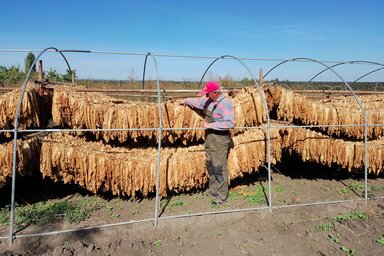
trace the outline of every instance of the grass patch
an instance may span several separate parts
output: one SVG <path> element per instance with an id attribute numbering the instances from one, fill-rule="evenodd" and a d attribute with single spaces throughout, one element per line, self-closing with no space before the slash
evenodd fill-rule
<path id="1" fill-rule="evenodd" d="M 242 197 L 239 193 L 231 191 L 229 191 L 228 196 L 228 201 L 232 201 L 236 200 L 240 198 L 242 198 Z"/>
<path id="2" fill-rule="evenodd" d="M 54 223 L 60 221 L 66 221 L 70 223 L 78 223 L 86 219 L 90 213 L 91 209 L 84 207 L 79 204 L 73 202 L 63 201 L 57 201 L 55 202 L 39 202 L 35 204 L 31 205 L 20 206 L 16 206 L 14 210 L 14 221 L 16 228 L 22 228 L 31 225 L 42 226 L 50 223 Z M 10 224 L 10 205 L 0 210 L 0 225 L 5 226 Z"/>
<path id="3" fill-rule="evenodd" d="M 248 202 L 249 204 L 254 205 L 259 205 L 265 203 L 266 203 L 265 191 L 269 189 L 268 188 L 264 188 L 262 185 L 258 185 L 252 188 L 238 189 L 233 191 L 229 191 L 228 196 L 228 201 L 244 200 Z M 281 187 L 281 190 L 283 190 L 283 187 Z"/>
<path id="4" fill-rule="evenodd" d="M 351 189 L 357 192 L 361 192 L 365 190 L 365 188 L 364 184 L 356 181 L 354 182 L 352 182 L 350 186 Z"/>
<path id="5" fill-rule="evenodd" d="M 275 192 L 278 193 L 282 193 L 284 191 L 284 187 L 281 185 L 277 185 L 275 188 Z"/>
<path id="6" fill-rule="evenodd" d="M 351 191 L 352 190 L 348 187 L 344 187 L 340 189 L 339 192 L 343 194 L 349 194 Z"/>
<path id="7" fill-rule="evenodd" d="M 258 205 L 264 203 L 265 203 L 266 199 L 265 200 L 264 188 L 261 186 L 256 186 L 255 190 L 253 192 L 243 196 L 251 205 Z"/>
<path id="8" fill-rule="evenodd" d="M 177 206 L 181 206 L 184 205 L 184 204 L 180 197 L 176 197 L 175 200 L 170 204 L 175 207 Z"/>

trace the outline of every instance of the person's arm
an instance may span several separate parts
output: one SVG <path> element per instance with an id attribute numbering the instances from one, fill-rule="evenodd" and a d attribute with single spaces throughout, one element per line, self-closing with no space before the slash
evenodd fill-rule
<path id="1" fill-rule="evenodd" d="M 183 104 L 184 104 L 193 108 L 199 109 L 203 110 L 204 108 L 205 102 L 209 99 L 207 98 L 187 98 L 183 100 Z"/>

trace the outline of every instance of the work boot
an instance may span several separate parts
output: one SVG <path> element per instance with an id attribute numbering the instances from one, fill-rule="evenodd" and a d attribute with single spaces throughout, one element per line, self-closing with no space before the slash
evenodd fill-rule
<path id="1" fill-rule="evenodd" d="M 218 206 L 222 205 L 226 203 L 226 199 L 225 201 L 218 199 L 220 198 L 216 198 L 212 200 L 214 201 L 211 202 L 211 206 Z"/>

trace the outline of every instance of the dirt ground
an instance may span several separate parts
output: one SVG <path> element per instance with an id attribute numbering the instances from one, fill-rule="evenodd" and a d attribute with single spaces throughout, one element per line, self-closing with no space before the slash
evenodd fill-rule
<path id="1" fill-rule="evenodd" d="M 364 182 L 360 176 L 340 175 L 325 171 L 320 175 L 312 175 L 309 166 L 301 165 L 306 171 L 291 173 L 283 170 L 284 166 L 275 167 L 272 176 L 272 203 L 274 207 L 271 211 L 267 208 L 268 182 L 262 174 L 236 181 L 232 183 L 227 204 L 216 207 L 210 206 L 210 199 L 204 191 L 170 196 L 160 201 L 158 226 L 153 225 L 155 202 L 154 198 L 128 199 L 69 193 L 62 197 L 53 200 L 82 200 L 94 205 L 94 209 L 86 220 L 74 225 L 60 221 L 43 226 L 29 226 L 22 230 L 18 230 L 12 248 L 8 248 L 8 241 L 4 239 L 0 240 L 1 255 L 52 255 L 56 256 L 79 255 L 276 255 L 384 255 L 384 177 L 369 179 L 368 195 L 379 199 L 364 201 Z M 46 233 L 57 230 L 65 230 L 123 222 L 127 223 L 112 226 L 54 234 Z M 8 227 L 1 227 L 0 237 L 6 237 L 9 231 Z M 17 236 L 44 232 L 45 236 L 21 237 Z M 319 205 L 315 203 L 325 201 L 330 203 Z M 340 202 L 334 201 L 356 199 L 352 201 Z M 183 217 L 169 218 L 180 214 Z"/>

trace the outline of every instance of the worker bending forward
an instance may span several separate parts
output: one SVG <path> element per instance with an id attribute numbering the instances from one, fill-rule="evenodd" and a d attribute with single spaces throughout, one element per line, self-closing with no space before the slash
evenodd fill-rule
<path id="1" fill-rule="evenodd" d="M 220 85 L 216 82 L 211 81 L 206 83 L 205 87 L 200 92 L 201 96 L 205 95 L 205 98 L 189 98 L 185 99 L 180 103 L 187 105 L 197 112 L 202 111 L 204 118 L 204 128 L 206 128 L 205 141 L 206 165 L 209 176 L 209 193 L 213 198 L 212 205 L 222 204 L 227 200 L 228 194 L 228 178 L 227 159 L 231 140 L 230 135 L 230 129 L 234 127 L 234 111 L 232 102 L 221 92 Z"/>

